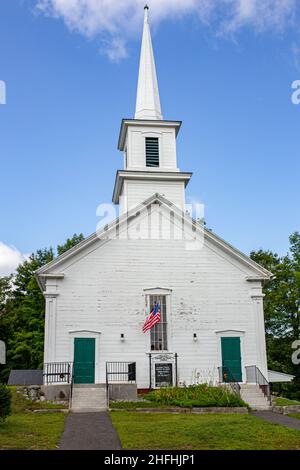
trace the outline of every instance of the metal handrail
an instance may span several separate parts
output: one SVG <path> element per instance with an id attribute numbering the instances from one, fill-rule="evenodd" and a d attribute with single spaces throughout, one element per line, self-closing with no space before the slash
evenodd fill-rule
<path id="1" fill-rule="evenodd" d="M 73 390 L 74 380 L 74 370 L 72 367 L 71 378 L 70 392 L 69 401 L 69 409 L 71 409 L 72 405 Z"/>
<path id="2" fill-rule="evenodd" d="M 263 393 L 267 398 L 270 403 L 271 403 L 271 399 L 270 386 L 268 381 L 263 374 L 259 368 L 255 365 L 250 365 L 252 366 L 247 366 L 245 367 L 246 371 L 246 378 L 247 382 L 253 383 L 258 384 Z"/>
<path id="3" fill-rule="evenodd" d="M 231 388 L 232 392 L 239 396 L 240 396 L 240 392 L 241 388 L 239 383 L 232 371 L 229 367 L 225 366 L 220 366 L 222 367 L 218 367 L 219 377 L 219 378 L 220 383 L 224 383 L 227 384 Z"/>

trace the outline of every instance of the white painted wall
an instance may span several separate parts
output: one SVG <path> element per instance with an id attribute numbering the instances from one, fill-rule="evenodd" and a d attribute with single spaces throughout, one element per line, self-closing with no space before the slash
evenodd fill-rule
<path id="1" fill-rule="evenodd" d="M 142 128 L 138 126 L 129 126 L 127 136 L 127 168 L 125 165 L 125 169 L 132 170 L 146 170 L 153 171 L 153 168 L 146 167 L 145 146 L 145 137 L 159 137 L 160 163 L 159 170 L 170 171 L 179 171 L 177 167 L 176 146 L 176 141 L 175 128 L 169 127 L 160 127 L 159 124 L 156 126 L 143 126 Z"/>
<path id="2" fill-rule="evenodd" d="M 185 189 L 184 182 L 168 181 L 168 182 L 156 180 L 144 181 L 125 180 L 124 183 L 121 199 L 120 209 L 120 213 L 123 213 L 135 207 L 152 196 L 157 193 L 164 196 L 179 208 L 183 210 L 185 202 Z M 122 200 L 123 194 L 126 198 Z"/>
<path id="3" fill-rule="evenodd" d="M 103 244 L 99 241 L 59 266 L 59 272 L 65 273 L 65 278 L 48 281 L 47 289 L 50 300 L 47 295 L 45 360 L 58 361 L 73 361 L 73 337 L 82 337 L 82 332 L 91 331 L 91 337 L 97 337 L 96 378 L 97 382 L 105 382 L 105 361 L 137 361 L 137 387 L 142 388 L 149 386 L 148 356 L 149 348 L 149 333 L 142 334 L 142 325 L 145 318 L 145 289 L 159 287 L 171 290 L 169 318 L 169 347 L 171 352 L 178 353 L 178 380 L 191 383 L 197 371 L 209 378 L 213 371 L 221 365 L 220 346 L 220 332 L 230 330 L 233 335 L 240 335 L 242 339 L 242 365 L 257 365 L 267 377 L 267 372 L 264 336 L 262 299 L 260 282 L 247 282 L 246 277 L 254 273 L 249 269 L 208 242 L 198 251 L 186 251 L 184 241 L 168 240 L 111 240 Z M 125 342 L 120 341 L 120 333 L 125 333 Z M 197 341 L 193 341 L 193 333 L 197 334 Z"/>

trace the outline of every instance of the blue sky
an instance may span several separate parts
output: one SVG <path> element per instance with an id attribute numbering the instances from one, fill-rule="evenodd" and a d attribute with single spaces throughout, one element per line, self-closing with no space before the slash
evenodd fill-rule
<path id="1" fill-rule="evenodd" d="M 87 235 L 95 231 L 97 222 L 96 209 L 101 202 L 110 202 L 116 170 L 122 167 L 122 155 L 116 149 L 121 118 L 133 116 L 134 110 L 142 24 L 143 2 L 130 0 L 126 11 L 126 2 L 107 1 L 106 18 L 96 16 L 87 8 L 82 14 L 65 8 L 66 0 L 58 0 L 59 10 L 53 11 L 51 0 L 0 0 L 0 80 L 6 81 L 7 103 L 0 106 L 0 160 L 1 164 L 0 251 L 3 274 L 20 257 L 37 249 L 61 243 L 75 232 Z M 167 119 L 183 120 L 183 124 L 178 140 L 179 169 L 195 173 L 187 190 L 188 199 L 205 203 L 205 216 L 208 226 L 229 242 L 246 253 L 259 248 L 270 249 L 284 255 L 288 248 L 288 235 L 300 229 L 299 162 L 300 107 L 291 103 L 292 82 L 300 78 L 300 17 L 297 3 L 292 0 L 281 0 L 286 7 L 282 12 L 277 3 L 272 19 L 269 10 L 247 9 L 254 0 L 230 0 L 233 8 L 244 6 L 228 15 L 217 9 L 204 12 L 204 0 L 169 0 L 163 5 L 156 0 L 151 3 L 152 31 L 163 115 Z M 99 0 L 97 12 L 103 10 L 103 2 Z M 94 9 L 98 0 L 90 0 Z"/>

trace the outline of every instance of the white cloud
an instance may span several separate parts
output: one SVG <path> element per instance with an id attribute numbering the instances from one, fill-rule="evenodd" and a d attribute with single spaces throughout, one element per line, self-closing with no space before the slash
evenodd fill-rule
<path id="1" fill-rule="evenodd" d="M 0 241 L 0 276 L 6 276 L 14 272 L 20 263 L 22 263 L 28 256 L 21 253 L 18 249 L 13 246 L 9 246 Z"/>
<path id="2" fill-rule="evenodd" d="M 127 56 L 126 41 L 123 39 L 119 37 L 114 37 L 109 41 L 104 41 L 104 46 L 99 50 L 104 53 L 103 54 L 107 56 L 111 62 L 118 62 L 122 59 L 126 58 Z"/>
<path id="3" fill-rule="evenodd" d="M 300 44 L 295 42 L 294 42 L 291 47 L 292 63 L 295 68 L 299 71 L 300 71 Z"/>
<path id="4" fill-rule="evenodd" d="M 162 20 L 178 18 L 193 14 L 198 16 L 200 21 L 211 28 L 218 36 L 223 36 L 235 34 L 244 27 L 249 27 L 260 32 L 268 30 L 277 31 L 282 31 L 295 20 L 297 13 L 297 0 L 149 0 L 149 5 L 151 9 L 151 23 L 156 24 Z M 145 0 L 36 0 L 36 10 L 44 14 L 58 19 L 62 19 L 70 30 L 78 32 L 89 38 L 99 36 L 103 42 L 103 50 L 110 60 L 117 61 L 127 56 L 126 40 L 141 32 L 141 21 Z"/>

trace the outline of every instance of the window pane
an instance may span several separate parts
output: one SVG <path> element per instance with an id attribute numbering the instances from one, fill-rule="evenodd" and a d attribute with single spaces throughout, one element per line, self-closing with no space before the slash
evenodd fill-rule
<path id="1" fill-rule="evenodd" d="M 160 296 L 150 295 L 150 312 L 154 306 L 156 302 L 159 302 L 161 307 L 161 321 L 154 326 L 150 331 L 151 349 L 153 351 L 158 351 L 167 350 L 167 325 L 166 302 L 166 296 Z"/>

